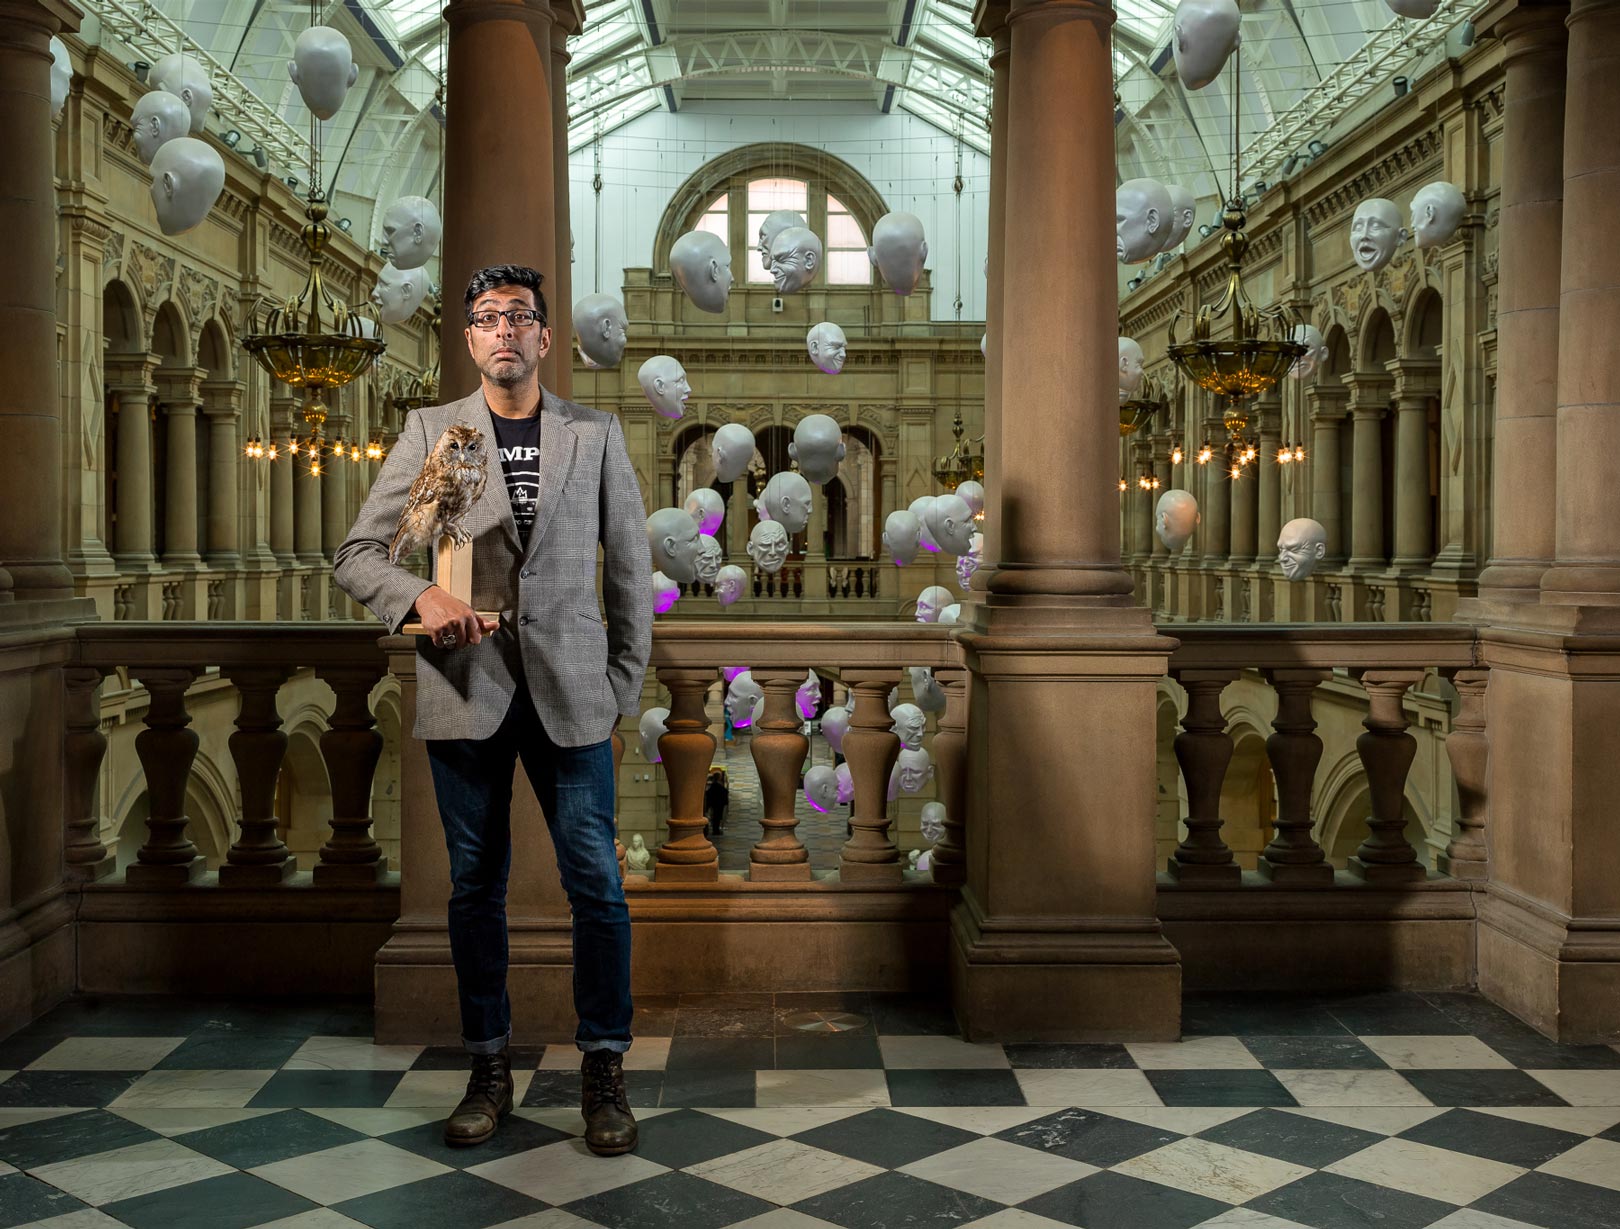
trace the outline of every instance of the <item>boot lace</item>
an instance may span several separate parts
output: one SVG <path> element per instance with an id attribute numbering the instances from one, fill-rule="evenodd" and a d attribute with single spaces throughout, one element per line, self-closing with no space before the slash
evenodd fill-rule
<path id="1" fill-rule="evenodd" d="M 608 1057 L 597 1057 L 595 1053 L 588 1055 L 584 1065 L 583 1075 L 587 1096 L 597 1104 L 610 1103 L 616 1105 L 620 1110 L 627 1111 L 628 1107 L 620 1066 L 609 1051 L 600 1051 Z"/>
<path id="2" fill-rule="evenodd" d="M 467 1096 L 482 1095 L 498 1098 L 504 1090 L 505 1069 L 499 1055 L 474 1055 L 472 1067 L 467 1087 Z"/>

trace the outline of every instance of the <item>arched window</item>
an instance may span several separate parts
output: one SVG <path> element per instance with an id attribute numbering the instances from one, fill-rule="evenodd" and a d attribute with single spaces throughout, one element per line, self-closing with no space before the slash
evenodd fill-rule
<path id="1" fill-rule="evenodd" d="M 749 284 L 771 284 L 773 276 L 764 268 L 757 244 L 760 225 L 771 212 L 788 209 L 805 217 L 814 226 L 814 218 L 824 215 L 826 220 L 824 269 L 820 280 L 829 285 L 868 286 L 871 281 L 871 266 L 866 254 L 867 241 L 858 222 L 844 204 L 825 190 L 813 192 L 807 181 L 776 177 L 750 180 L 747 185 L 747 211 L 744 232 L 747 244 L 747 280 Z M 700 226 L 724 237 L 726 232 L 709 224 L 717 215 L 723 227 L 727 196 L 722 194 L 705 213 Z M 818 197 L 819 208 L 812 207 L 812 196 Z"/>

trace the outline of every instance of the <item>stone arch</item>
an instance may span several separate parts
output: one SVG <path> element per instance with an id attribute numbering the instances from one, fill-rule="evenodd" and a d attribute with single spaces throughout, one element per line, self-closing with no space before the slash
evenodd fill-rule
<path id="1" fill-rule="evenodd" d="M 1370 793 L 1366 777 L 1358 756 L 1352 751 L 1341 757 L 1319 787 L 1317 839 L 1331 863 L 1342 868 L 1369 832 L 1367 821 L 1370 811 Z M 1432 862 L 1427 839 L 1428 825 L 1419 808 L 1412 784 L 1409 779 L 1403 797 L 1404 834 L 1426 867 Z"/>
<path id="2" fill-rule="evenodd" d="M 1219 814 L 1223 817 L 1223 836 L 1239 865 L 1249 871 L 1257 868 L 1260 852 L 1272 836 L 1276 812 L 1274 783 L 1265 746 L 1265 734 L 1260 726 L 1248 719 L 1233 720 L 1229 713 L 1229 735 L 1233 744 L 1233 754 L 1223 781 Z"/>
<path id="3" fill-rule="evenodd" d="M 1420 284 L 1409 298 L 1403 314 L 1405 329 L 1400 351 L 1404 357 L 1423 358 L 1436 358 L 1444 337 L 1444 302 L 1439 290 L 1426 284 Z"/>
<path id="4" fill-rule="evenodd" d="M 188 828 L 188 833 L 211 869 L 216 869 L 224 859 L 231 843 L 236 812 L 234 774 L 230 780 L 204 751 L 200 749 L 192 764 L 186 792 L 186 813 L 192 821 Z"/>
<path id="5" fill-rule="evenodd" d="M 330 782 L 319 746 L 319 738 L 325 727 L 324 715 L 307 705 L 303 711 L 287 720 L 288 741 L 276 787 L 275 806 L 278 834 L 296 858 L 300 869 L 310 869 L 318 859 L 318 850 L 327 838 L 333 811 Z"/>
<path id="6" fill-rule="evenodd" d="M 233 378 L 236 369 L 235 354 L 229 323 L 216 315 L 205 320 L 198 338 L 197 353 L 197 366 L 207 370 L 209 380 L 223 380 Z"/>
<path id="7" fill-rule="evenodd" d="M 163 367 L 186 367 L 194 365 L 191 344 L 192 333 L 183 306 L 176 299 L 167 299 L 157 307 L 153 317 L 151 344 L 152 351 L 161 357 Z"/>
<path id="8" fill-rule="evenodd" d="M 404 735 L 397 683 L 390 676 L 382 681 L 373 695 L 372 711 L 376 721 L 376 729 L 383 739 L 381 752 L 372 781 L 371 808 L 373 837 L 381 848 L 390 870 L 400 869 L 402 751 Z"/>
<path id="9" fill-rule="evenodd" d="M 114 277 L 105 283 L 102 291 L 103 309 L 103 341 L 106 352 L 112 354 L 135 354 L 147 352 L 147 342 L 143 328 L 144 315 L 140 301 L 138 287 Z"/>
<path id="10" fill-rule="evenodd" d="M 1185 795 L 1178 762 L 1174 753 L 1174 739 L 1178 731 L 1179 717 L 1177 699 L 1165 687 L 1159 691 L 1155 715 L 1155 828 L 1158 865 L 1162 865 L 1170 858 L 1182 836 L 1181 821 L 1185 814 Z"/>
<path id="11" fill-rule="evenodd" d="M 1384 303 L 1379 302 L 1370 307 L 1361 320 L 1357 332 L 1357 369 L 1365 371 L 1383 371 L 1387 362 L 1397 357 L 1396 333 L 1392 312 Z"/>

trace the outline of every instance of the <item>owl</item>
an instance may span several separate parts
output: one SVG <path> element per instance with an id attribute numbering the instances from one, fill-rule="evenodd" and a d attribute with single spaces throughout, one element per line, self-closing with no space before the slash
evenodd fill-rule
<path id="1" fill-rule="evenodd" d="M 466 516 L 484 492 L 488 476 L 484 433 L 464 423 L 455 423 L 440 436 L 409 492 L 389 554 L 390 561 L 396 563 L 414 550 L 432 547 L 442 535 L 449 535 L 456 546 L 465 546 L 472 538 L 463 525 Z"/>

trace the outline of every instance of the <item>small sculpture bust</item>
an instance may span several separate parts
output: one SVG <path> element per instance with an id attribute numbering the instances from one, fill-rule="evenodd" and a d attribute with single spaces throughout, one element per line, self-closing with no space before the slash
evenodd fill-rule
<path id="1" fill-rule="evenodd" d="M 921 811 L 920 820 L 921 834 L 931 847 L 939 842 L 944 834 L 947 811 L 944 803 L 936 800 L 924 804 Z"/>
<path id="2" fill-rule="evenodd" d="M 914 561 L 920 549 L 921 524 L 916 515 L 907 510 L 896 510 L 886 517 L 882 537 L 883 546 L 890 552 L 896 566 L 904 566 Z"/>
<path id="3" fill-rule="evenodd" d="M 646 710 L 642 715 L 638 724 L 639 747 L 642 758 L 649 763 L 661 763 L 661 756 L 658 745 L 659 738 L 667 732 L 667 721 L 671 710 L 664 707 L 657 707 Z"/>
<path id="4" fill-rule="evenodd" d="M 1360 203 L 1354 212 L 1350 230 L 1350 242 L 1353 259 L 1358 267 L 1368 272 L 1380 270 L 1389 264 L 1399 243 L 1408 236 L 1400 224 L 1400 211 L 1393 201 L 1383 198 L 1371 198 Z"/>
<path id="5" fill-rule="evenodd" d="M 1449 242 L 1460 226 L 1466 210 L 1466 201 L 1462 192 L 1456 185 L 1443 181 L 1437 181 L 1426 185 L 1418 190 L 1411 202 L 1411 231 L 1419 249 L 1428 249 Z"/>
<path id="6" fill-rule="evenodd" d="M 416 194 L 395 199 L 384 212 L 381 227 L 384 240 L 390 255 L 390 262 L 398 269 L 415 269 L 423 267 L 434 253 L 442 237 L 443 223 L 437 208 L 430 199 Z"/>
<path id="7" fill-rule="evenodd" d="M 945 692 L 929 668 L 919 666 L 909 668 L 909 676 L 916 705 L 925 713 L 939 713 L 945 710 L 947 699 Z"/>
<path id="8" fill-rule="evenodd" d="M 812 668 L 807 673 L 806 680 L 796 689 L 795 701 L 799 716 L 806 721 L 813 720 L 821 702 L 821 681 Z"/>
<path id="9" fill-rule="evenodd" d="M 847 339 L 843 330 L 837 324 L 824 321 L 812 327 L 807 336 L 807 350 L 814 364 L 824 373 L 834 375 L 840 374 L 845 364 L 847 355 Z"/>
<path id="10" fill-rule="evenodd" d="M 626 849 L 626 865 L 628 870 L 643 874 L 652 869 L 654 859 L 651 851 L 647 849 L 642 834 L 638 832 L 633 834 L 630 846 Z"/>
<path id="11" fill-rule="evenodd" d="M 839 424 L 831 416 L 820 413 L 807 415 L 795 427 L 792 441 L 788 446 L 789 457 L 797 463 L 800 475 L 811 483 L 824 484 L 835 477 L 840 463 L 847 453 Z"/>
<path id="12" fill-rule="evenodd" d="M 716 583 L 723 559 L 723 549 L 716 538 L 709 534 L 700 533 L 699 538 L 700 544 L 696 567 L 698 581 L 711 585 Z"/>
<path id="13" fill-rule="evenodd" d="M 758 569 L 767 574 L 773 574 L 779 571 L 785 562 L 790 548 L 790 535 L 781 522 L 761 520 L 751 530 L 746 549 L 747 553 Z"/>
<path id="14" fill-rule="evenodd" d="M 972 577 L 981 566 L 983 547 L 983 533 L 975 532 L 972 537 L 969 551 L 957 558 L 956 568 L 959 584 L 965 589 L 969 588 Z"/>
<path id="15" fill-rule="evenodd" d="M 627 344 L 627 315 L 621 302 L 613 295 L 593 294 L 581 298 L 573 307 L 573 323 L 581 357 L 587 366 L 597 368 L 614 368 L 620 363 Z"/>
<path id="16" fill-rule="evenodd" d="M 959 557 L 970 549 L 975 523 L 971 509 L 964 499 L 954 494 L 943 494 L 934 498 L 923 519 L 930 533 L 943 553 Z"/>
<path id="17" fill-rule="evenodd" d="M 744 593 L 748 580 L 747 574 L 741 567 L 734 565 L 725 565 L 718 570 L 714 583 L 716 600 L 721 607 L 726 607 L 734 603 Z"/>
<path id="18" fill-rule="evenodd" d="M 167 141 L 157 150 L 152 163 L 153 180 L 150 191 L 160 227 L 165 235 L 173 236 L 191 229 L 203 221 L 222 191 L 225 175 L 224 164 L 219 154 L 213 147 L 194 137 L 184 136 Z"/>
<path id="19" fill-rule="evenodd" d="M 809 481 L 801 474 L 790 471 L 781 471 L 772 476 L 755 502 L 755 509 L 762 522 L 776 522 L 782 525 L 789 535 L 803 531 L 808 523 L 812 507 L 813 496 Z"/>
<path id="20" fill-rule="evenodd" d="M 731 681 L 726 694 L 725 707 L 734 728 L 741 729 L 751 726 L 761 710 L 764 700 L 763 690 L 752 678 L 750 670 L 744 670 Z"/>
<path id="21" fill-rule="evenodd" d="M 922 550 L 937 554 L 940 548 L 939 544 L 934 538 L 929 527 L 927 513 L 935 497 L 927 494 L 912 501 L 908 510 L 918 518 L 920 528 L 919 541 Z"/>
<path id="22" fill-rule="evenodd" d="M 699 488 L 692 491 L 683 502 L 683 507 L 693 518 L 702 534 L 713 535 L 721 525 L 724 516 L 725 504 L 719 493 L 710 488 Z"/>
<path id="23" fill-rule="evenodd" d="M 1195 497 L 1185 490 L 1171 489 L 1165 491 L 1157 502 L 1154 521 L 1156 533 L 1172 555 L 1180 552 L 1201 521 Z"/>
<path id="24" fill-rule="evenodd" d="M 1181 0 L 1176 9 L 1173 24 L 1173 44 L 1177 75 L 1188 90 L 1199 90 L 1213 82 L 1239 43 L 1240 12 L 1236 0 Z"/>
<path id="25" fill-rule="evenodd" d="M 166 142 L 189 132 L 190 112 L 179 97 L 166 91 L 157 90 L 147 93 L 137 100 L 133 108 L 131 120 L 137 153 L 143 163 L 150 165 L 158 150 Z"/>
<path id="26" fill-rule="evenodd" d="M 929 753 L 920 747 L 901 749 L 895 768 L 900 792 L 907 794 L 917 794 L 932 781 L 933 767 Z"/>
<path id="27" fill-rule="evenodd" d="M 1118 340 L 1119 390 L 1120 400 L 1124 401 L 1139 391 L 1144 375 L 1144 356 L 1140 346 L 1134 339 L 1121 336 Z"/>
<path id="28" fill-rule="evenodd" d="M 932 623 L 936 622 L 942 610 L 953 603 L 953 594 L 943 586 L 934 585 L 924 588 L 919 594 L 916 600 L 916 621 L 920 623 Z"/>
<path id="29" fill-rule="evenodd" d="M 918 871 L 921 854 L 921 850 L 914 849 L 907 851 L 907 870 L 914 872 Z"/>
<path id="30" fill-rule="evenodd" d="M 804 795 L 808 804 L 817 812 L 825 813 L 837 804 L 838 785 L 836 769 L 828 765 L 815 765 L 804 774 Z"/>
<path id="31" fill-rule="evenodd" d="M 969 479 L 959 483 L 953 493 L 966 502 L 976 518 L 983 512 L 985 503 L 985 493 L 983 485 L 978 481 Z"/>
<path id="32" fill-rule="evenodd" d="M 852 802 L 854 793 L 852 774 L 849 764 L 847 762 L 838 766 L 836 770 L 837 791 L 836 800 L 840 805 L 847 805 Z"/>
<path id="33" fill-rule="evenodd" d="M 697 525 L 684 509 L 671 507 L 656 509 L 646 520 L 646 530 L 654 566 L 675 581 L 690 584 L 696 577 L 697 560 L 701 544 Z"/>
<path id="34" fill-rule="evenodd" d="M 651 583 L 653 598 L 654 614 L 667 613 L 679 601 L 680 593 L 678 584 L 662 571 L 656 571 L 652 574 Z"/>
<path id="35" fill-rule="evenodd" d="M 1305 353 L 1294 362 L 1290 369 L 1290 375 L 1299 380 L 1310 380 L 1328 358 L 1328 348 L 1319 329 L 1315 325 L 1304 324 L 1297 326 L 1291 333 L 1289 339 L 1306 347 Z"/>
<path id="36" fill-rule="evenodd" d="M 208 73 L 198 61 L 191 56 L 176 52 L 164 56 L 156 61 L 149 73 L 148 83 L 156 88 L 179 96 L 186 105 L 191 115 L 190 133 L 194 134 L 203 132 L 207 114 L 212 102 L 212 91 Z"/>
<path id="37" fill-rule="evenodd" d="M 851 712 L 846 706 L 833 706 L 823 712 L 820 721 L 820 731 L 833 751 L 841 755 L 843 751 L 844 736 L 850 724 Z"/>
<path id="38" fill-rule="evenodd" d="M 768 214 L 761 223 L 758 233 L 758 242 L 757 247 L 763 270 L 770 271 L 772 267 L 770 250 L 772 242 L 778 234 L 787 229 L 804 227 L 806 223 L 802 215 L 792 210 L 777 210 Z"/>
<path id="39" fill-rule="evenodd" d="M 921 220 L 909 212 L 891 212 L 880 218 L 873 228 L 872 243 L 868 250 L 869 260 L 878 270 L 884 281 L 895 294 L 903 296 L 911 295 L 921 277 L 928 251 Z"/>
<path id="40" fill-rule="evenodd" d="M 638 370 L 638 381 L 650 405 L 661 416 L 677 420 L 683 416 L 685 405 L 692 393 L 685 370 L 678 360 L 668 355 L 654 355 L 643 363 Z"/>
<path id="41" fill-rule="evenodd" d="M 810 283 L 821 268 L 824 251 L 821 239 L 806 226 L 783 228 L 771 241 L 769 270 L 779 294 L 795 293 Z"/>
<path id="42" fill-rule="evenodd" d="M 670 268 L 673 277 L 696 307 L 705 312 L 719 314 L 725 311 L 727 296 L 732 285 L 731 258 L 729 246 L 721 238 L 707 231 L 691 231 L 679 237 L 672 246 L 670 254 Z"/>
<path id="43" fill-rule="evenodd" d="M 1157 253 L 1166 237 L 1170 223 L 1171 199 L 1167 189 L 1158 181 L 1148 178 L 1136 178 L 1125 182 L 1116 189 L 1116 253 L 1119 263 L 1132 264 L 1144 262 Z"/>
<path id="44" fill-rule="evenodd" d="M 320 120 L 331 120 L 341 108 L 348 91 L 357 81 L 358 70 L 349 41 L 340 31 L 329 26 L 315 25 L 303 29 L 296 39 L 293 54 L 287 65 L 290 78 L 297 87 L 306 107 Z"/>
<path id="45" fill-rule="evenodd" d="M 1280 532 L 1278 542 L 1278 564 L 1285 578 L 1290 581 L 1303 580 L 1310 575 L 1325 556 L 1326 544 L 1326 532 L 1323 525 L 1311 518 L 1297 518 L 1285 523 Z"/>
<path id="46" fill-rule="evenodd" d="M 900 738 L 903 748 L 913 748 L 921 746 L 926 726 L 926 716 L 918 706 L 910 703 L 902 703 L 895 706 L 890 715 L 892 719 L 892 732 Z"/>
<path id="47" fill-rule="evenodd" d="M 374 305 L 379 320 L 385 323 L 400 323 L 410 318 L 418 309 L 426 293 L 427 281 L 424 270 L 415 268 L 402 270 L 388 262 L 378 273 L 378 279 L 368 299 Z"/>
<path id="48" fill-rule="evenodd" d="M 53 120 L 59 117 L 64 107 L 71 86 L 72 68 L 71 59 L 65 43 L 58 36 L 52 36 L 48 42 L 52 61 L 49 82 L 51 114 Z M 150 162 L 150 157 L 143 157 L 143 161 Z"/>
<path id="49" fill-rule="evenodd" d="M 737 423 L 727 423 L 720 426 L 711 440 L 711 450 L 716 469 L 716 482 L 734 482 L 744 474 L 756 451 L 755 437 L 747 426 Z"/>
<path id="50" fill-rule="evenodd" d="M 1171 222 L 1168 234 L 1160 250 L 1164 252 L 1169 252 L 1180 246 L 1193 227 L 1196 216 L 1196 199 L 1190 189 L 1177 184 L 1165 184 L 1171 200 Z"/>

